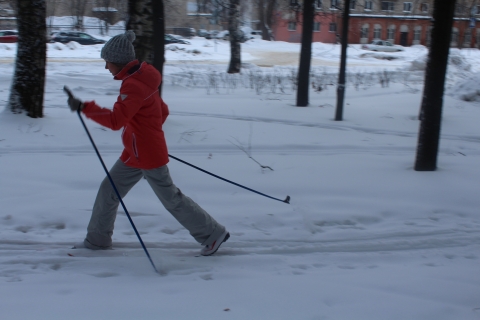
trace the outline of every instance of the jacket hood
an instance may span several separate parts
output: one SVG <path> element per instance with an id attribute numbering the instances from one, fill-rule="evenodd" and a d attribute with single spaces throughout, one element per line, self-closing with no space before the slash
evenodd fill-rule
<path id="1" fill-rule="evenodd" d="M 134 60 L 127 64 L 118 74 L 114 76 L 114 79 L 123 81 L 129 78 L 133 78 L 148 87 L 155 90 L 160 86 L 161 80 L 161 74 L 156 68 L 149 64 L 145 62 L 139 62 L 138 60 Z"/>

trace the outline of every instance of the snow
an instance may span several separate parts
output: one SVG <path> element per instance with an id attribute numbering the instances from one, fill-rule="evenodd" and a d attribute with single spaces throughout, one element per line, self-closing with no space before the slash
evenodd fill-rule
<path id="1" fill-rule="evenodd" d="M 291 205 L 269 199 L 214 178 L 174 160 L 168 164 L 175 184 L 229 229 L 231 237 L 212 257 L 197 257 L 201 248 L 162 206 L 145 181 L 140 181 L 124 200 L 155 264 L 165 275 L 155 274 L 122 209 L 118 214 L 114 236 L 114 250 L 99 252 L 70 248 L 84 239 L 96 191 L 105 174 L 76 114 L 70 112 L 62 88 L 66 83 L 80 99 L 91 99 L 108 108 L 115 101 L 120 83 L 112 80 L 100 57 L 101 46 L 49 44 L 44 119 L 33 119 L 4 111 L 8 101 L 17 45 L 0 43 L 0 296 L 0 318 L 5 319 L 363 319 L 480 319 L 480 215 L 480 173 L 479 92 L 480 53 L 476 50 L 453 50 L 458 64 L 450 63 L 444 106 L 438 168 L 434 173 L 413 171 L 419 124 L 417 119 L 422 93 L 422 83 L 393 81 L 386 88 L 374 83 L 357 88 L 347 86 L 343 121 L 334 121 L 336 98 L 335 85 L 310 94 L 310 107 L 295 108 L 295 91 L 273 92 L 242 86 L 206 90 L 205 82 L 179 82 L 193 72 L 200 79 L 227 70 L 229 43 L 193 37 L 190 45 L 176 45 L 179 50 L 167 50 L 163 95 L 172 112 L 164 126 L 170 153 L 203 169 L 281 200 L 291 195 Z M 298 67 L 299 44 L 254 40 L 242 44 L 242 58 L 245 66 L 266 74 Z M 421 76 L 421 68 L 413 70 L 411 66 L 425 57 L 428 49 L 417 45 L 384 60 L 386 53 L 372 54 L 353 45 L 349 48 L 348 71 L 359 74 L 386 70 Z M 112 166 L 122 150 L 120 134 L 85 120 L 108 168 Z M 340 51 L 338 45 L 315 43 L 313 47 L 313 67 L 337 73 Z M 272 170 L 263 169 L 245 153 Z M 477 98 L 462 98 L 476 91 Z"/>

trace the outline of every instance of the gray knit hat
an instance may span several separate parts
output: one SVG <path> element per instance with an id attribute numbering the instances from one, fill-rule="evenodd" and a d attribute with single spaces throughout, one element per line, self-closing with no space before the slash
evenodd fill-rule
<path id="1" fill-rule="evenodd" d="M 135 59 L 135 53 L 134 48 L 132 43 L 135 39 L 135 34 L 132 30 L 128 30 L 123 34 L 117 35 L 111 38 L 103 47 L 101 51 L 101 58 L 109 62 L 123 65 L 127 64 Z"/>

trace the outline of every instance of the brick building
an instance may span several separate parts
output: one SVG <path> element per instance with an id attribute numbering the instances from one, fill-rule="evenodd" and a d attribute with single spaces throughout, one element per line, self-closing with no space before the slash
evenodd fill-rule
<path id="1" fill-rule="evenodd" d="M 351 0 L 350 7 L 349 34 L 348 43 L 368 43 L 375 39 L 384 39 L 400 45 L 407 46 L 418 44 L 429 45 L 433 7 L 433 0 Z M 454 23 L 452 31 L 452 47 L 479 47 L 480 39 L 480 7 L 475 0 L 457 0 Z M 313 42 L 334 43 L 338 41 L 338 34 L 341 34 L 343 7 L 342 0 L 315 0 L 315 15 Z M 274 31 L 275 39 L 279 41 L 301 42 L 302 22 L 300 5 L 299 0 L 289 0 L 284 2 L 276 14 L 277 21 Z"/>

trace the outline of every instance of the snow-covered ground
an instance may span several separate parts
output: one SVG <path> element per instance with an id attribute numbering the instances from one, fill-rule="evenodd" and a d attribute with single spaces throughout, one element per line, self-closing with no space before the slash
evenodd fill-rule
<path id="1" fill-rule="evenodd" d="M 140 181 L 124 200 L 156 266 L 166 274 L 162 276 L 154 273 L 123 211 L 119 211 L 114 236 L 114 250 L 98 252 L 70 248 L 83 240 L 97 189 L 105 175 L 76 114 L 69 112 L 62 88 L 66 84 L 83 100 L 93 99 L 106 108 L 114 103 L 120 83 L 112 80 L 99 57 L 101 46 L 49 44 L 44 119 L 33 119 L 5 111 L 14 67 L 15 44 L 0 44 L 0 319 L 369 319 L 480 320 L 480 128 L 480 104 L 459 99 L 479 89 L 480 53 L 476 50 L 452 50 L 449 71 L 449 89 L 444 102 L 438 170 L 434 172 L 413 171 L 419 124 L 417 118 L 422 92 L 422 84 L 395 82 L 384 88 L 375 83 L 358 89 L 347 87 L 343 121 L 333 121 L 337 95 L 334 86 L 310 94 L 310 107 L 297 108 L 293 91 L 257 91 L 245 85 L 229 86 L 221 82 L 217 91 L 206 90 L 206 84 L 172 81 L 182 73 L 186 78 L 192 70 L 207 77 L 211 70 L 227 70 L 229 43 L 193 38 L 190 45 L 177 45 L 177 50 L 167 50 L 163 94 L 171 113 L 164 127 L 171 154 L 225 178 L 280 199 L 291 196 L 291 205 L 269 199 L 229 184 L 173 160 L 168 164 L 175 183 L 230 230 L 231 237 L 213 257 L 198 257 L 200 247 L 164 209 L 145 181 Z M 412 46 L 391 59 L 350 46 L 347 70 L 360 74 L 384 70 L 418 73 L 428 49 Z M 296 68 L 300 45 L 256 40 L 241 45 L 244 64 L 268 74 L 278 66 Z M 108 168 L 115 162 L 122 150 L 120 134 L 85 120 Z M 336 72 L 341 51 L 337 45 L 314 43 L 314 67 Z M 254 160 L 273 169 L 262 169 Z"/>

